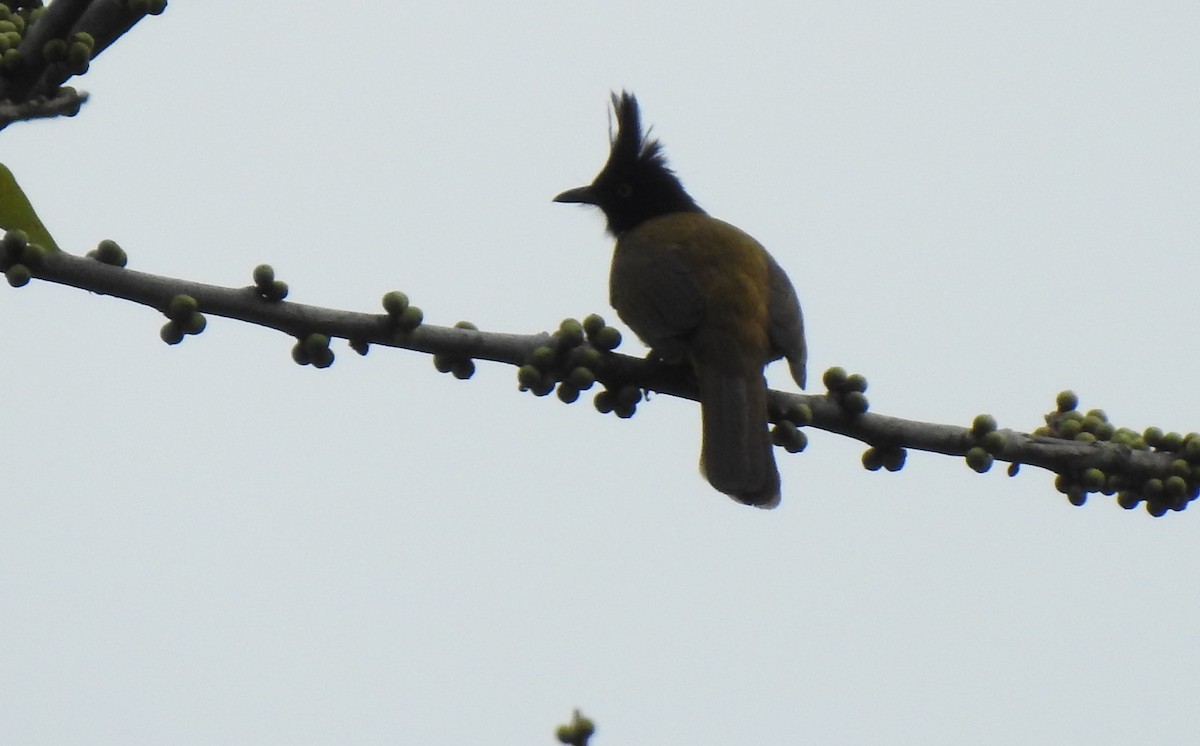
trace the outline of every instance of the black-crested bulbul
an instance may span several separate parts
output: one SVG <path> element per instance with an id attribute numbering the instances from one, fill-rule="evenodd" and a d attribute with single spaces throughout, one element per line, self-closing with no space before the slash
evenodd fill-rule
<path id="1" fill-rule="evenodd" d="M 562 192 L 555 202 L 595 204 L 605 213 L 609 232 L 617 239 L 610 272 L 610 302 L 624 322 L 664 361 L 687 361 L 698 380 L 703 432 L 701 468 L 711 485 L 742 503 L 770 509 L 780 501 L 780 482 L 770 439 L 765 364 L 786 357 L 793 377 L 802 388 L 805 384 L 806 349 L 801 311 L 791 281 L 763 246 L 739 228 L 714 218 L 699 207 L 667 165 L 660 143 L 643 132 L 636 97 L 626 92 L 612 97 L 618 125 L 607 163 L 590 185 Z"/>

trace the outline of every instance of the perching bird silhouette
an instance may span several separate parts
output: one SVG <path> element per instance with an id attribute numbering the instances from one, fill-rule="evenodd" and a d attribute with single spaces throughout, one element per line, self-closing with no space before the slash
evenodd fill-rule
<path id="1" fill-rule="evenodd" d="M 668 362 L 687 362 L 695 372 L 699 387 L 703 431 L 701 469 L 712 486 L 745 504 L 771 509 L 780 503 L 780 482 L 768 429 L 767 387 L 763 371 L 767 363 L 785 356 L 796 383 L 805 386 L 806 344 L 798 298 L 787 275 L 759 242 L 734 226 L 709 216 L 691 197 L 666 162 L 660 143 L 642 131 L 637 99 L 627 91 L 612 97 L 618 126 L 607 163 L 590 185 L 565 191 L 554 198 L 556 202 L 594 204 L 606 215 L 608 231 L 617 239 L 610 272 L 610 302 L 624 322 L 652 349 L 652 354 Z"/>

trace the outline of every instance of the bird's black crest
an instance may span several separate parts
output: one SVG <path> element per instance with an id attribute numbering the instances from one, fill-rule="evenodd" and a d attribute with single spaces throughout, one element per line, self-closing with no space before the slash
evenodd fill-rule
<path id="1" fill-rule="evenodd" d="M 611 139 L 611 149 L 607 163 L 589 186 L 566 192 L 557 197 L 557 201 L 590 203 L 600 207 L 606 215 L 609 231 L 618 236 L 650 219 L 671 213 L 703 211 L 687 193 L 678 179 L 668 166 L 661 144 L 642 130 L 637 100 L 630 92 L 612 95 L 613 108 L 617 119 L 617 132 Z"/>
<path id="2" fill-rule="evenodd" d="M 673 175 L 669 168 L 660 142 L 642 131 L 639 107 L 635 96 L 624 90 L 621 94 L 613 93 L 612 98 L 613 109 L 616 114 L 618 127 L 616 136 L 612 138 L 610 161 L 617 160 L 626 163 L 634 163 L 639 162 L 650 168 L 660 168 Z"/>

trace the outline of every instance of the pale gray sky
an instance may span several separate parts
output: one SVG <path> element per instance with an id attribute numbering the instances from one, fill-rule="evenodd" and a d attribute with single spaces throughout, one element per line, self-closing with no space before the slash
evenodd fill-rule
<path id="1" fill-rule="evenodd" d="M 517 392 L 514 369 L 484 363 L 469 383 L 436 373 L 427 356 L 378 348 L 362 359 L 338 343 L 338 363 L 324 372 L 293 365 L 285 336 L 221 319 L 174 349 L 157 340 L 162 317 L 130 304 L 38 282 L 0 293 L 0 448 L 5 454 L 0 514 L 0 742 L 15 744 L 547 744 L 576 705 L 600 723 L 595 744 L 859 743 L 1193 743 L 1198 732 L 1200 588 L 1194 563 L 1200 530 L 1194 510 L 1156 520 L 1100 497 L 1076 510 L 1037 469 L 977 476 L 957 459 L 914 453 L 899 475 L 864 472 L 860 444 L 813 430 L 806 454 L 780 457 L 785 501 L 773 513 L 744 508 L 711 490 L 697 472 L 698 408 L 659 396 L 629 422 Z M 606 158 L 608 91 L 634 90 L 680 176 L 701 205 L 759 237 L 794 278 L 808 322 L 813 380 L 835 363 L 867 375 L 876 412 L 966 425 L 985 410 L 1006 426 L 1031 430 L 1065 387 L 1124 426 L 1200 431 L 1193 333 L 1200 265 L 1200 10 L 1195 3 L 740 3 L 734 12 L 714 3 L 249 3 L 231 7 L 178 0 L 109 49 L 78 84 L 94 96 L 77 119 L 16 125 L 0 134 L 0 150 L 63 248 L 83 253 L 104 237 L 122 243 L 134 268 L 227 285 L 249 284 L 254 264 L 272 262 L 298 301 L 372 311 L 385 290 L 405 290 L 433 324 L 468 319 L 491 331 L 538 332 L 606 307 L 609 241 L 600 214 L 550 203 L 554 193 L 588 181 Z"/>

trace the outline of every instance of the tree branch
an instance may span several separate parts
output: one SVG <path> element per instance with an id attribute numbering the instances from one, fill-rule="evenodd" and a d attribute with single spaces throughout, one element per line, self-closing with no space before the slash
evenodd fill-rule
<path id="1" fill-rule="evenodd" d="M 8 101 L 0 101 L 0 130 L 16 121 L 63 116 L 75 116 L 88 98 L 88 94 L 67 86 L 59 89 L 49 98 L 37 98 L 15 103 Z"/>
<path id="2" fill-rule="evenodd" d="M 273 272 L 246 287 L 232 288 L 161 276 L 124 268 L 95 258 L 125 257 L 113 243 L 107 249 L 82 258 L 62 251 L 36 252 L 24 259 L 11 249 L 0 261 L 13 283 L 13 269 L 30 265 L 26 275 L 127 300 L 156 309 L 177 321 L 175 301 L 182 295 L 195 299 L 186 312 L 211 314 L 271 328 L 305 341 L 322 334 L 326 348 L 330 338 L 344 338 L 363 355 L 371 344 L 432 354 L 438 367 L 466 379 L 473 371 L 472 359 L 481 359 L 518 366 L 520 386 L 542 396 L 556 390 L 563 401 L 572 401 L 595 380 L 606 388 L 596 396 L 597 409 L 631 417 L 644 391 L 697 400 L 697 386 L 688 369 L 612 352 L 620 336 L 596 316 L 582 323 L 568 319 L 556 333 L 510 334 L 480 331 L 471 326 L 445 327 L 422 323 L 420 311 L 408 305 L 373 314 L 268 299 Z M 1184 509 L 1200 492 L 1200 435 L 1164 434 L 1151 427 L 1144 435 L 1110 425 L 1102 412 L 1079 413 L 1073 395 L 1060 395 L 1058 408 L 1046 416 L 1047 425 L 1032 434 L 997 427 L 990 417 L 980 416 L 971 427 L 914 421 L 866 411 L 865 380 L 833 368 L 825 374 L 826 394 L 799 394 L 773 390 L 768 393 L 777 442 L 792 451 L 802 450 L 806 439 L 795 427 L 810 426 L 859 440 L 870 446 L 862 459 L 866 468 L 896 470 L 903 466 L 906 448 L 964 457 L 975 471 L 988 471 L 994 459 L 1011 463 L 1010 475 L 1023 463 L 1057 473 L 1056 487 L 1076 504 L 1083 504 L 1089 491 L 1116 494 L 1122 507 L 1131 508 L 1143 502 L 1153 516 Z M 313 362 L 312 357 L 300 353 L 297 362 Z"/>
<path id="3" fill-rule="evenodd" d="M 15 121 L 62 115 L 74 116 L 88 96 L 60 86 L 69 78 L 86 73 L 92 60 L 148 14 L 159 14 L 166 8 L 166 0 L 57 0 L 45 7 L 19 9 L 20 3 L 0 3 L 0 19 L 5 25 L 4 38 L 0 44 L 0 130 Z"/>

